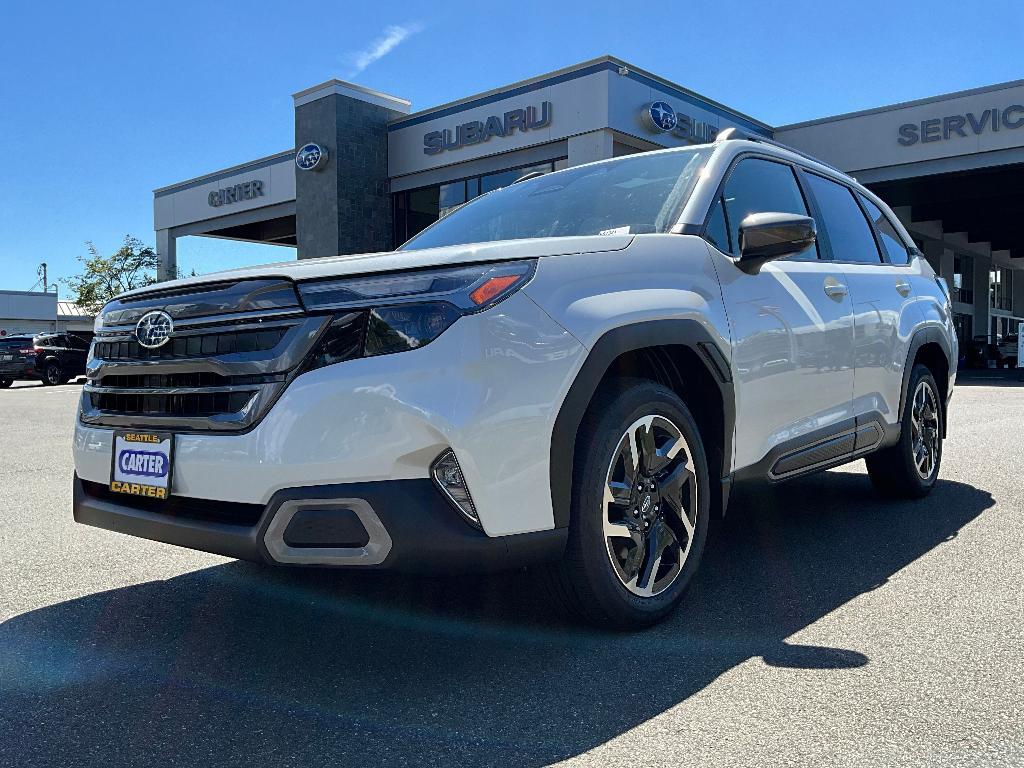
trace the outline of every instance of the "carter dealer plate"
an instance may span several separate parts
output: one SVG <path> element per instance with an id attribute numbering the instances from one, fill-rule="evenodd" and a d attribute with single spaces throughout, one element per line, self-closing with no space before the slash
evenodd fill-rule
<path id="1" fill-rule="evenodd" d="M 173 435 L 169 433 L 160 433 L 136 431 L 116 431 L 114 439 L 110 488 L 113 492 L 164 500 L 169 496 L 173 455 Z"/>

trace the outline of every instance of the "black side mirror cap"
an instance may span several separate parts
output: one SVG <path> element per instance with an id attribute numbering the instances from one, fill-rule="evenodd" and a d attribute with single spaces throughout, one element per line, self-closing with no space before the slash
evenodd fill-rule
<path id="1" fill-rule="evenodd" d="M 799 253 L 814 245 L 816 238 L 816 225 L 813 218 L 796 214 L 776 212 L 752 213 L 744 218 L 739 227 L 740 255 L 737 265 L 741 270 L 753 274 L 766 262 Z"/>

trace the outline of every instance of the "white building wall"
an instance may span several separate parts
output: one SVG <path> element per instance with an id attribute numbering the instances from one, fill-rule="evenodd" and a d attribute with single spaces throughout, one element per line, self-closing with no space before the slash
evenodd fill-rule
<path id="1" fill-rule="evenodd" d="M 856 173 L 863 170 L 955 159 L 1024 147 L 1024 80 L 999 85 L 782 127 L 775 130 L 775 139 L 810 153 L 847 172 Z M 919 171 L 908 168 L 905 176 L 920 175 Z M 901 178 L 897 167 L 887 178 Z M 954 170 L 953 166 L 936 170 Z"/>
<path id="2" fill-rule="evenodd" d="M 57 307 L 57 295 L 53 293 L 10 291 L 0 291 L 0 335 L 7 336 L 48 332 L 56 329 Z"/>

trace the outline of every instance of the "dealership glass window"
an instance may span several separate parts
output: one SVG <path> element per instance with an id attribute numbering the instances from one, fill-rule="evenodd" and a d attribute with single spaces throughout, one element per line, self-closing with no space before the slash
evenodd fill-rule
<path id="1" fill-rule="evenodd" d="M 858 195 L 869 216 L 873 221 L 883 247 L 891 263 L 897 265 L 906 265 L 909 261 L 909 251 L 891 220 L 870 200 L 862 195 Z"/>
<path id="2" fill-rule="evenodd" d="M 443 184 L 439 187 L 439 216 L 443 216 L 459 205 L 463 204 L 467 201 L 466 190 L 466 182 L 464 180 L 456 182 Z"/>
<path id="3" fill-rule="evenodd" d="M 968 347 L 973 338 L 973 319 L 971 315 L 963 313 L 953 313 L 954 327 L 962 354 Z"/>
<path id="4" fill-rule="evenodd" d="M 730 239 L 734 255 L 738 255 L 739 227 L 744 218 L 750 214 L 762 212 L 775 212 L 808 215 L 807 207 L 793 172 L 789 165 L 760 159 L 745 159 L 740 161 L 732 171 L 724 188 L 724 202 L 730 230 Z M 804 259 L 817 259 L 817 252 L 813 246 L 791 258 Z"/>
<path id="5" fill-rule="evenodd" d="M 556 160 L 447 183 L 393 194 L 394 238 L 396 248 L 436 221 L 464 203 L 484 193 L 509 185 L 524 175 L 535 171 L 545 173 L 567 167 L 567 158 L 561 158 Z"/>
<path id="6" fill-rule="evenodd" d="M 954 259 L 952 294 L 952 300 L 960 303 L 973 304 L 974 300 L 973 289 L 973 280 L 974 268 L 973 257 L 963 254 L 955 254 Z"/>
<path id="7" fill-rule="evenodd" d="M 1013 274 L 1011 270 L 1003 267 L 998 267 L 990 271 L 990 306 L 996 309 L 1012 311 L 1012 282 Z"/>
<path id="8" fill-rule="evenodd" d="M 432 187 L 410 191 L 408 201 L 408 227 L 410 232 L 418 232 L 439 218 L 439 187 Z"/>
<path id="9" fill-rule="evenodd" d="M 481 194 L 500 188 L 507 186 L 527 174 L 536 172 L 545 173 L 553 171 L 553 164 L 549 162 L 540 164 L 502 172 L 485 176 L 480 179 L 481 189 Z"/>
<path id="10" fill-rule="evenodd" d="M 849 188 L 816 174 L 808 173 L 806 177 L 809 183 L 814 198 L 820 209 L 834 259 L 838 261 L 876 264 L 881 262 L 879 251 L 867 220 Z"/>

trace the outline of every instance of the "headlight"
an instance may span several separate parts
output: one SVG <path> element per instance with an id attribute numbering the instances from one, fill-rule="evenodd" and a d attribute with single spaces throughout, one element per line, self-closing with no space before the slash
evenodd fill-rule
<path id="1" fill-rule="evenodd" d="M 299 284 L 299 293 L 309 311 L 345 310 L 336 315 L 309 362 L 309 367 L 314 368 L 358 357 L 387 354 L 419 348 L 433 341 L 460 317 L 487 309 L 503 300 L 527 283 L 534 273 L 535 261 L 514 262 L 417 271 L 383 276 L 352 278 Z"/>
<path id="2" fill-rule="evenodd" d="M 534 271 L 535 261 L 519 261 L 507 263 L 464 266 L 455 268 L 431 269 L 387 275 L 303 283 L 299 287 L 300 295 L 307 308 L 314 311 L 374 307 L 408 302 L 445 301 L 459 308 L 463 313 L 480 311 L 504 299 L 528 281 Z"/>

